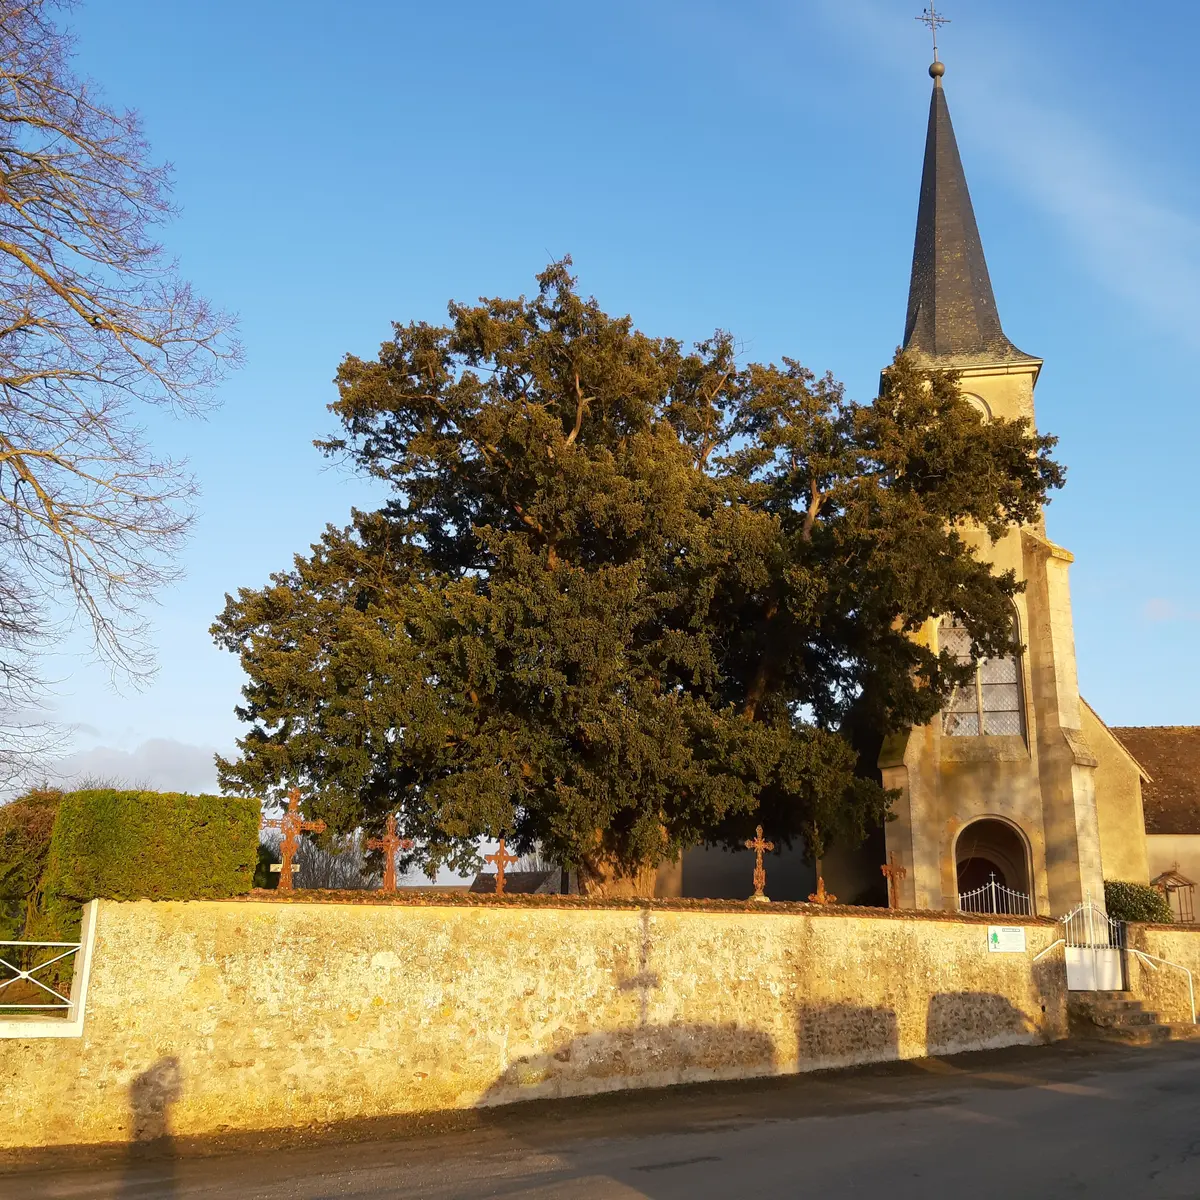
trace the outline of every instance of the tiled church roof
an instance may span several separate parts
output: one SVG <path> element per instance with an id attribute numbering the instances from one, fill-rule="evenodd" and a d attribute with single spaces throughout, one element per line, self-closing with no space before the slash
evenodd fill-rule
<path id="1" fill-rule="evenodd" d="M 1167 834 L 1200 834 L 1200 726 L 1168 726 L 1164 727 L 1120 727 L 1111 730 L 1150 775 L 1150 781 L 1144 781 L 1142 791 L 1147 832 Z"/>
<path id="2" fill-rule="evenodd" d="M 928 127 L 904 343 L 904 348 L 953 366 L 1014 361 L 1039 361 L 1017 349 L 1003 332 L 961 159 L 940 77 L 935 77 Z"/>

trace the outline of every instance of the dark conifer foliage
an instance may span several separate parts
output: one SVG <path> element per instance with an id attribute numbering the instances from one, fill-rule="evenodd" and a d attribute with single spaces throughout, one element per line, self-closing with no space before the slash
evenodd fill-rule
<path id="1" fill-rule="evenodd" d="M 591 892 L 646 892 L 658 863 L 701 841 L 735 841 L 761 820 L 776 841 L 803 836 L 811 853 L 831 838 L 856 838 L 886 814 L 887 797 L 852 748 L 851 727 L 884 731 L 930 720 L 960 670 L 912 637 L 931 615 L 958 614 L 983 652 L 1007 650 L 1014 579 L 977 560 L 960 534 L 964 526 L 1032 522 L 1061 472 L 1048 456 L 1053 443 L 1021 423 L 981 422 L 950 373 L 927 373 L 901 354 L 872 405 L 850 403 L 837 383 L 786 359 L 781 367 L 739 364 L 733 337 L 720 332 L 689 351 L 679 341 L 648 337 L 578 294 L 567 260 L 544 271 L 535 297 L 451 306 L 448 325 L 399 325 L 374 362 L 347 357 L 338 373 L 340 434 L 321 448 L 392 486 L 395 495 L 379 512 L 358 512 L 260 590 L 241 589 L 212 628 L 218 643 L 239 655 L 248 678 L 238 716 L 249 725 L 237 759 L 220 763 L 223 785 L 242 792 L 276 792 L 293 781 L 312 792 L 306 810 L 343 830 L 397 810 L 424 866 L 472 864 L 477 836 L 506 834 L 510 844 L 577 867 Z"/>

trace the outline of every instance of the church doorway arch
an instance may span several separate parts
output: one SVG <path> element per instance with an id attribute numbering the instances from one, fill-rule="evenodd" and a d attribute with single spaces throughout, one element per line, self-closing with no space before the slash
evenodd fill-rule
<path id="1" fill-rule="evenodd" d="M 956 890 L 960 897 L 973 896 L 973 901 L 968 906 L 974 911 L 1011 913 L 1022 911 L 1033 912 L 1029 849 L 1024 835 L 1014 824 L 1000 818 L 982 818 L 967 825 L 959 833 L 955 846 Z M 1021 904 L 1021 898 L 1027 898 L 1027 905 Z"/>

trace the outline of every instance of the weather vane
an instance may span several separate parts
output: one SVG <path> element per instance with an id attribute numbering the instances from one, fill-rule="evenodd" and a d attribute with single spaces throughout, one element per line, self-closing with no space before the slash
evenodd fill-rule
<path id="1" fill-rule="evenodd" d="M 915 19 L 925 24 L 930 28 L 933 39 L 933 54 L 935 63 L 939 61 L 938 54 L 937 36 L 938 28 L 942 25 L 950 23 L 950 19 L 938 14 L 936 10 L 936 4 L 931 0 L 929 6 L 923 11 L 923 15 Z"/>

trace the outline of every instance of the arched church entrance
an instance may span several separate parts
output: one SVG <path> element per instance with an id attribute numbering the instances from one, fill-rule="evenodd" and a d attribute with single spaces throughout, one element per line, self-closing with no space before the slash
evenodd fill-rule
<path id="1" fill-rule="evenodd" d="M 993 818 L 985 818 L 970 823 L 959 834 L 955 849 L 956 877 L 960 908 L 970 911 L 1016 914 L 1033 912 L 1028 849 L 1024 838 L 1017 828 L 1005 821 Z"/>

